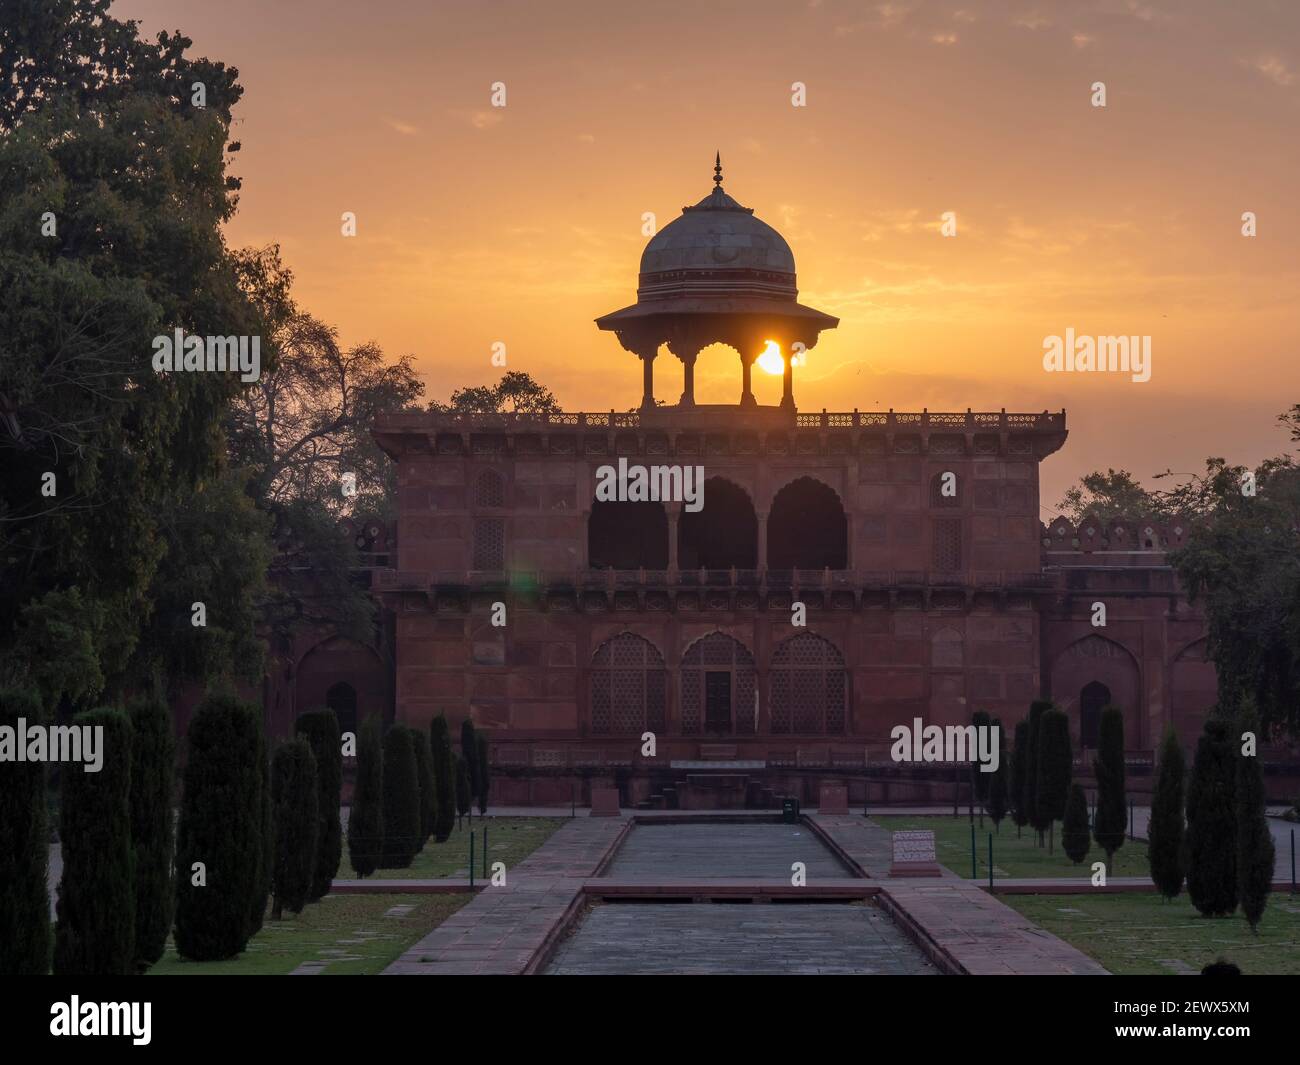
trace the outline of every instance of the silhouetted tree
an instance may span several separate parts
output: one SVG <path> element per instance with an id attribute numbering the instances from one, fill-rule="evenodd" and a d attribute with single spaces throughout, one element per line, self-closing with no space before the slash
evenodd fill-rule
<path id="1" fill-rule="evenodd" d="M 174 843 L 173 774 L 175 756 L 171 714 L 165 702 L 157 696 L 135 699 L 127 709 L 132 723 L 131 798 L 131 830 L 134 859 L 135 893 L 135 946 L 138 968 L 144 969 L 161 959 L 174 915 L 175 885 L 173 866 Z"/>
<path id="2" fill-rule="evenodd" d="M 1028 808 L 1028 784 L 1026 778 L 1027 768 L 1031 761 L 1028 753 L 1029 741 L 1029 725 L 1027 720 L 1021 720 L 1015 727 L 1010 775 L 1011 785 L 1011 812 L 1013 821 L 1017 827 L 1017 837 L 1020 838 L 1021 829 L 1029 823 Z"/>
<path id="3" fill-rule="evenodd" d="M 1097 804 L 1095 814 L 1094 837 L 1106 854 L 1106 864 L 1109 872 L 1113 864 L 1113 855 L 1124 843 L 1127 820 L 1127 809 L 1124 754 L 1124 726 L 1122 710 L 1113 706 L 1107 706 L 1100 713 L 1098 750 L 1094 765 L 1094 772 L 1097 783 Z"/>
<path id="4" fill-rule="evenodd" d="M 340 808 L 343 767 L 340 725 L 333 709 L 325 708 L 299 714 L 295 727 L 297 734 L 307 740 L 311 747 L 316 766 L 318 829 L 317 833 L 315 866 L 308 898 L 309 902 L 318 901 L 328 893 L 341 863 L 342 841 Z"/>
<path id="5" fill-rule="evenodd" d="M 1090 827 L 1088 821 L 1088 810 L 1086 797 L 1081 784 L 1075 783 L 1071 785 L 1063 822 L 1062 838 L 1063 848 L 1070 859 L 1076 864 L 1081 863 L 1087 855 L 1090 845 Z"/>
<path id="6" fill-rule="evenodd" d="M 1189 897 L 1198 911 L 1207 916 L 1230 915 L 1237 906 L 1235 773 L 1234 752 L 1227 721 L 1214 715 L 1206 721 L 1197 746 L 1187 792 L 1187 851 L 1186 872 Z"/>
<path id="7" fill-rule="evenodd" d="M 972 715 L 972 723 L 976 730 L 976 748 L 972 753 L 971 764 L 972 790 L 975 804 L 978 808 L 981 828 L 983 823 L 983 815 L 988 803 L 991 775 L 983 772 L 976 756 L 978 749 L 978 737 L 981 731 L 988 728 L 990 723 L 990 715 L 985 710 L 976 710 Z"/>
<path id="8" fill-rule="evenodd" d="M 467 717 L 462 723 L 461 732 L 461 756 L 467 767 L 471 792 L 476 798 L 479 793 L 478 773 L 477 734 L 471 719 Z"/>
<path id="9" fill-rule="evenodd" d="M 468 767 L 468 762 L 457 754 L 456 759 L 456 792 L 458 819 L 458 826 L 465 815 L 471 811 L 471 794 Z"/>
<path id="10" fill-rule="evenodd" d="M 186 734 L 187 758 L 183 775 L 183 791 L 177 832 L 175 942 L 179 955 L 196 960 L 217 960 L 234 956 L 243 950 L 251 933 L 250 912 L 262 862 L 264 820 L 261 806 L 263 769 L 259 761 L 261 726 L 258 711 L 229 694 L 218 694 L 207 697 L 196 711 Z"/>
<path id="11" fill-rule="evenodd" d="M 430 737 L 437 798 L 437 813 L 435 839 L 436 843 L 443 843 L 449 838 L 456 821 L 455 766 L 448 725 L 445 714 L 441 713 L 431 721 Z"/>
<path id="12" fill-rule="evenodd" d="M 5 762 L 0 770 L 0 975 L 45 975 L 50 968 L 51 936 L 47 879 L 49 847 L 46 798 L 46 771 L 44 761 Z M 0 689 L 0 726 L 16 729 L 20 718 L 30 727 L 42 725 L 44 717 L 39 697 L 32 689 L 11 687 Z"/>
<path id="13" fill-rule="evenodd" d="M 485 814 L 487 809 L 490 783 L 489 758 L 489 741 L 487 735 L 480 730 L 477 734 L 477 739 L 479 774 L 479 787 L 478 800 L 480 813 Z"/>
<path id="14" fill-rule="evenodd" d="M 256 709 L 256 737 L 257 749 L 256 758 L 260 771 L 258 775 L 258 807 L 261 817 L 260 841 L 261 845 L 256 874 L 250 894 L 248 940 L 262 928 L 272 890 L 276 857 L 269 747 L 262 723 L 261 707 Z"/>
<path id="15" fill-rule="evenodd" d="M 1008 798 L 1007 793 L 1009 768 L 1008 761 L 1009 756 L 1005 740 L 1005 732 L 998 717 L 991 720 L 991 727 L 995 730 L 996 744 L 998 752 L 998 767 L 991 775 L 988 791 L 988 813 L 995 825 L 996 830 L 1000 833 L 1000 823 L 1007 813 Z"/>
<path id="16" fill-rule="evenodd" d="M 364 878 L 375 871 L 382 857 L 384 840 L 383 799 L 383 780 L 384 776 L 382 722 L 377 715 L 371 714 L 363 723 L 357 736 L 357 769 L 348 824 L 348 845 L 350 862 L 357 875 Z"/>
<path id="17" fill-rule="evenodd" d="M 74 727 L 103 728 L 100 749 L 103 761 L 98 772 L 86 772 L 81 765 L 67 764 L 62 773 L 60 837 L 62 848 L 63 871 L 58 892 L 53 970 L 55 976 L 124 975 L 136 972 L 135 935 L 135 890 L 130 832 L 130 775 L 131 727 L 129 718 L 120 710 L 105 708 L 79 713 L 73 720 Z"/>
<path id="18" fill-rule="evenodd" d="M 1035 826 L 1039 831 L 1054 830 L 1054 823 L 1064 817 L 1072 773 L 1072 754 L 1068 715 L 1054 707 L 1042 714 L 1039 721 L 1039 738 L 1037 764 L 1038 778 L 1036 791 Z"/>
<path id="19" fill-rule="evenodd" d="M 1256 744 L 1260 739 L 1260 724 L 1253 700 L 1248 696 L 1244 701 L 1233 743 L 1242 745 L 1237 750 L 1235 790 L 1236 811 L 1238 899 L 1252 932 L 1256 932 L 1267 904 L 1273 878 L 1275 849 L 1265 814 L 1266 797 L 1262 766 L 1256 753 L 1245 753 L 1247 736 L 1252 736 Z"/>
<path id="20" fill-rule="evenodd" d="M 1040 739 L 1039 731 L 1042 714 L 1053 707 L 1051 700 L 1040 700 L 1032 701 L 1029 713 L 1027 742 L 1025 746 L 1025 754 L 1027 758 L 1024 769 L 1024 806 L 1027 823 L 1037 830 L 1039 846 L 1043 844 L 1043 835 L 1046 825 L 1040 828 L 1040 819 L 1037 812 L 1037 792 L 1039 776 L 1038 760 Z"/>
<path id="21" fill-rule="evenodd" d="M 299 913 L 308 900 L 316 867 L 316 848 L 320 825 L 318 806 L 318 783 L 315 759 L 307 739 L 299 737 L 277 746 L 272 763 L 272 794 L 275 836 L 275 860 L 273 878 L 273 918 L 279 921 L 285 908 L 292 913 Z"/>
<path id="22" fill-rule="evenodd" d="M 1163 739 L 1148 831 L 1148 857 L 1152 881 L 1164 897 L 1171 900 L 1180 893 L 1184 879 L 1185 835 L 1184 812 L 1184 783 L 1185 767 L 1183 751 L 1172 725 L 1167 728 Z"/>
<path id="23" fill-rule="evenodd" d="M 416 757 L 409 729 L 401 725 L 393 725 L 384 739 L 383 793 L 384 840 L 381 868 L 408 868 L 420 848 L 420 800 Z"/>
<path id="24" fill-rule="evenodd" d="M 437 808 L 436 782 L 433 769 L 432 755 L 429 737 L 423 730 L 412 730 L 412 734 L 420 796 L 420 820 L 421 848 L 432 837 L 436 828 Z"/>

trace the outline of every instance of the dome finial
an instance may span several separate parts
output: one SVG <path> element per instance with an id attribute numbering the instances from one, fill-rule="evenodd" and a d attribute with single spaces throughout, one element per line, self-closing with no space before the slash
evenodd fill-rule
<path id="1" fill-rule="evenodd" d="M 716 185 L 720 190 L 722 182 L 722 170 L 720 162 L 720 151 L 717 151 L 715 155 L 715 175 L 713 179 Z"/>

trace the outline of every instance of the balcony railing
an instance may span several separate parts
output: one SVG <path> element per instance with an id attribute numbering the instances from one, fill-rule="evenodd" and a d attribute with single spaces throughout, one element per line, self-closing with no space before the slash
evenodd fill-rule
<path id="1" fill-rule="evenodd" d="M 895 428 L 912 430 L 1001 431 L 1063 430 L 1065 426 L 1065 412 L 1009 413 L 1005 410 L 990 412 L 933 412 L 866 411 L 832 412 L 824 409 L 820 412 L 797 413 L 794 424 L 801 428 Z M 621 429 L 653 425 L 659 428 L 665 419 L 677 414 L 690 415 L 692 408 L 667 407 L 658 409 L 646 420 L 639 411 L 573 412 L 470 414 L 439 412 L 403 412 L 383 416 L 379 423 L 383 430 L 417 429 L 430 426 L 472 428 L 477 430 L 546 427 Z"/>
<path id="2" fill-rule="evenodd" d="M 381 590 L 419 590 L 439 586 L 465 586 L 509 584 L 514 587 L 568 587 L 611 591 L 632 588 L 664 589 L 731 588 L 754 590 L 878 590 L 920 588 L 997 590 L 1002 589 L 1043 589 L 1053 586 L 1053 576 L 1041 572 L 979 571 L 956 573 L 925 570 L 909 571 L 767 569 L 732 569 L 580 569 L 565 571 L 512 570 L 508 571 L 456 570 L 416 571 L 376 570 L 376 586 Z"/>

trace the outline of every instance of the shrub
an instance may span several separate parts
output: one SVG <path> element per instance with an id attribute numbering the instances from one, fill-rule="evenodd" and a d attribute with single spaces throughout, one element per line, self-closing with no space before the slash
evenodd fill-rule
<path id="1" fill-rule="evenodd" d="M 315 864 L 308 901 L 317 901 L 327 894 L 340 867 L 342 847 L 340 809 L 343 768 L 340 727 L 335 712 L 328 708 L 303 713 L 297 718 L 296 733 L 306 739 L 311 747 L 316 766 L 318 826 Z"/>
<path id="2" fill-rule="evenodd" d="M 271 768 L 275 842 L 275 857 L 273 873 L 273 918 L 279 921 L 285 908 L 291 913 L 299 913 L 308 900 L 316 867 L 316 849 L 320 826 L 318 807 L 318 783 L 315 759 L 310 744 L 305 738 L 300 737 L 280 744 L 275 751 Z"/>
<path id="3" fill-rule="evenodd" d="M 102 708 L 78 714 L 73 720 L 73 727 L 102 728 L 102 766 L 98 772 L 86 772 L 74 763 L 63 766 L 60 829 L 63 865 L 57 903 L 53 970 L 56 975 L 124 975 L 136 972 L 135 933 L 135 889 L 131 835 L 130 783 L 131 723 L 121 710 Z"/>
<path id="4" fill-rule="evenodd" d="M 409 728 L 394 724 L 384 738 L 383 799 L 384 841 L 381 868 L 408 868 L 421 846 L 420 799 L 416 757 Z"/>
<path id="5" fill-rule="evenodd" d="M 471 803 L 472 799 L 467 760 L 456 755 L 456 781 L 457 811 L 460 818 L 471 812 Z M 477 763 L 477 752 L 475 752 L 475 763 Z"/>
<path id="6" fill-rule="evenodd" d="M 1148 855 L 1151 877 L 1155 885 L 1166 899 L 1172 899 L 1180 893 L 1185 875 L 1184 866 L 1185 831 L 1184 814 L 1185 764 L 1183 750 L 1171 725 L 1166 731 L 1163 741 L 1148 831 Z"/>
<path id="7" fill-rule="evenodd" d="M 1039 828 L 1040 820 L 1037 814 L 1037 806 L 1039 730 L 1042 715 L 1054 706 L 1050 700 L 1034 700 L 1031 704 L 1028 719 L 1027 741 L 1025 749 L 1026 760 L 1024 770 L 1024 812 L 1028 823 L 1038 831 L 1040 846 L 1042 842 L 1042 832 L 1048 825 Z"/>
<path id="8" fill-rule="evenodd" d="M 51 937 L 47 880 L 49 845 L 46 792 L 46 769 L 44 761 L 6 762 L 0 770 L 0 975 L 44 975 L 50 968 Z M 20 717 L 30 726 L 43 724 L 44 716 L 38 695 L 31 689 L 15 688 L 0 689 L 0 725 L 17 729 Z"/>
<path id="9" fill-rule="evenodd" d="M 348 839 L 350 862 L 358 876 L 366 877 L 377 869 L 383 853 L 384 833 L 383 808 L 383 756 L 382 723 L 376 714 L 366 718 L 358 732 L 357 743 L 357 769 L 348 825 Z"/>
<path id="10" fill-rule="evenodd" d="M 1065 811 L 1062 833 L 1062 844 L 1067 856 L 1076 864 L 1082 863 L 1090 848 L 1090 827 L 1088 821 L 1087 801 L 1082 785 L 1075 783 L 1071 785 Z"/>
<path id="11" fill-rule="evenodd" d="M 175 751 L 170 710 L 160 697 L 134 699 L 128 709 L 132 725 L 132 752 L 130 794 L 132 843 L 134 855 L 135 895 L 135 946 L 138 968 L 144 969 L 161 959 L 174 916 L 175 886 L 173 867 L 174 841 L 173 786 Z"/>
<path id="12" fill-rule="evenodd" d="M 456 814 L 455 776 L 454 759 L 447 720 L 445 714 L 441 713 L 431 721 L 430 735 L 437 800 L 437 812 L 435 832 L 435 842 L 442 843 L 448 839 L 455 824 Z"/>
<path id="13" fill-rule="evenodd" d="M 264 813 L 262 807 L 265 770 L 259 759 L 262 748 L 260 716 L 256 710 L 227 693 L 207 697 L 194 714 L 186 736 L 187 760 L 183 775 L 183 792 L 177 832 L 175 942 L 179 955 L 196 960 L 215 960 L 233 957 L 244 949 L 251 934 L 250 914 L 264 863 Z"/>
<path id="14" fill-rule="evenodd" d="M 973 801 L 980 811 L 981 823 L 983 814 L 988 804 L 988 799 L 991 782 L 991 774 L 982 772 L 977 758 L 978 748 L 978 738 L 974 749 L 971 753 L 971 773 Z M 987 711 L 977 709 L 972 715 L 972 724 L 975 728 L 977 738 L 981 730 L 989 727 L 991 718 Z"/>
<path id="15" fill-rule="evenodd" d="M 250 940 L 262 928 L 272 890 L 276 857 L 270 761 L 267 740 L 262 725 L 261 708 L 255 708 L 256 732 L 256 760 L 258 768 L 258 808 L 260 812 L 260 849 L 257 861 L 257 871 L 251 887 L 248 914 L 249 924 L 247 936 Z"/>

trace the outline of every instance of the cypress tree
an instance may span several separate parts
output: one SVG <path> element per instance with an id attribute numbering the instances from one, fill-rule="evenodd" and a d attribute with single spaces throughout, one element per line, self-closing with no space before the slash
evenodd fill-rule
<path id="1" fill-rule="evenodd" d="M 456 821 L 455 765 L 446 715 L 441 713 L 431 721 L 430 735 L 437 800 L 437 813 L 435 829 L 435 841 L 442 844 L 449 838 Z"/>
<path id="2" fill-rule="evenodd" d="M 1035 827 L 1040 833 L 1053 827 L 1056 821 L 1063 819 L 1069 794 L 1072 766 L 1072 754 L 1068 715 L 1053 707 L 1044 712 L 1039 719 L 1039 740 L 1036 764 L 1038 773 L 1035 804 Z"/>
<path id="3" fill-rule="evenodd" d="M 478 798 L 480 814 L 485 814 L 487 809 L 490 783 L 488 737 L 484 732 L 479 731 L 476 738 L 478 759 L 479 787 Z"/>
<path id="4" fill-rule="evenodd" d="M 401 725 L 393 725 L 384 740 L 383 805 L 384 835 L 382 868 L 408 868 L 421 846 L 420 798 L 416 757 L 409 729 Z"/>
<path id="5" fill-rule="evenodd" d="M 1088 821 L 1088 810 L 1086 797 L 1082 785 L 1073 782 L 1070 789 L 1064 816 L 1062 835 L 1063 849 L 1074 864 L 1082 863 L 1090 848 L 1090 827 Z"/>
<path id="6" fill-rule="evenodd" d="M 1124 753 L 1124 724 L 1122 711 L 1114 706 L 1107 706 L 1100 712 L 1098 749 L 1094 764 L 1094 771 L 1097 783 L 1097 801 L 1095 814 L 1094 837 L 1106 854 L 1106 865 L 1108 870 L 1113 866 L 1113 854 L 1124 844 L 1127 822 L 1127 808 Z"/>
<path id="7" fill-rule="evenodd" d="M 173 794 L 174 743 L 170 710 L 162 698 L 148 697 L 134 700 L 128 708 L 132 724 L 132 750 L 130 803 L 135 882 L 135 946 L 138 969 L 144 970 L 162 957 L 174 915 L 175 885 L 173 867 L 174 839 Z"/>
<path id="8" fill-rule="evenodd" d="M 980 823 L 982 828 L 984 811 L 987 806 L 991 775 L 980 771 L 980 766 L 976 756 L 978 751 L 978 737 L 980 730 L 989 728 L 990 716 L 985 710 L 975 710 L 972 715 L 972 724 L 976 730 L 976 738 L 975 750 L 971 751 L 971 772 L 973 800 L 979 811 Z"/>
<path id="9" fill-rule="evenodd" d="M 467 766 L 471 795 L 476 797 L 479 793 L 477 739 L 477 734 L 471 719 L 467 717 L 462 723 L 461 730 L 461 757 Z"/>
<path id="10" fill-rule="evenodd" d="M 1008 763 L 1008 753 L 1005 741 L 1005 733 L 999 718 L 993 718 L 990 725 L 995 731 L 998 759 L 997 769 L 991 774 L 988 790 L 988 813 L 995 825 L 995 829 L 1000 833 L 1000 822 L 1007 815 L 1008 797 L 1007 793 L 1009 768 Z"/>
<path id="11" fill-rule="evenodd" d="M 49 970 L 52 943 L 49 920 L 48 866 L 49 832 L 47 817 L 45 762 L 5 762 L 0 770 L 0 975 L 45 975 Z M 45 719 L 38 695 L 29 689 L 12 687 L 0 690 L 0 725 L 17 729 L 19 717 L 29 726 L 41 725 Z"/>
<path id="12" fill-rule="evenodd" d="M 1029 823 L 1027 799 L 1027 788 L 1026 773 L 1030 760 L 1028 755 L 1029 735 L 1029 725 L 1027 720 L 1021 720 L 1015 727 L 1010 776 L 1011 790 L 1010 794 L 1012 818 L 1017 827 L 1017 836 L 1020 837 L 1020 830 Z"/>
<path id="13" fill-rule="evenodd" d="M 420 842 L 421 848 L 433 836 L 436 826 L 437 805 L 436 786 L 433 770 L 432 752 L 428 735 L 422 730 L 412 730 L 412 734 L 420 796 Z"/>
<path id="14" fill-rule="evenodd" d="M 1025 750 L 1026 760 L 1024 768 L 1024 812 L 1028 823 L 1039 832 L 1039 845 L 1042 845 L 1042 830 L 1038 829 L 1039 819 L 1036 812 L 1038 778 L 1039 728 L 1042 715 L 1054 706 L 1050 700 L 1034 700 L 1031 704 L 1028 719 L 1028 732 Z"/>
<path id="15" fill-rule="evenodd" d="M 273 885 L 276 857 L 270 758 L 260 707 L 253 707 L 256 726 L 256 756 L 258 789 L 257 807 L 260 812 L 260 845 L 257 858 L 257 871 L 251 886 L 248 915 L 249 924 L 247 938 L 251 939 L 262 928 Z"/>
<path id="16" fill-rule="evenodd" d="M 309 742 L 303 737 L 278 744 L 273 757 L 271 769 L 275 840 L 275 857 L 273 875 L 273 919 L 280 920 L 285 909 L 292 913 L 299 913 L 308 900 L 316 868 L 316 849 L 320 826 L 318 803 L 319 789 L 315 759 Z"/>
<path id="17" fill-rule="evenodd" d="M 358 876 L 365 877 L 374 872 L 382 858 L 384 839 L 383 803 L 383 755 L 382 722 L 377 715 L 372 714 L 366 718 L 358 732 L 357 741 L 357 769 L 348 825 L 348 839 L 350 862 Z"/>
<path id="18" fill-rule="evenodd" d="M 131 721 L 120 709 L 101 708 L 75 715 L 72 726 L 102 729 L 101 747 L 102 765 L 98 772 L 88 772 L 74 763 L 63 766 L 60 829 L 63 869 L 58 895 L 53 968 L 55 975 L 124 975 L 136 972 L 135 933 L 135 889 L 131 835 L 130 779 Z"/>
<path id="19" fill-rule="evenodd" d="M 336 714 L 331 708 L 302 713 L 296 720 L 296 733 L 309 741 L 315 762 L 318 792 L 317 805 L 319 824 L 317 834 L 315 866 L 308 901 L 318 901 L 328 893 L 341 864 L 342 843 L 340 814 L 343 765 L 340 728 Z"/>
<path id="20" fill-rule="evenodd" d="M 1188 892 L 1194 906 L 1205 916 L 1231 915 L 1237 905 L 1235 772 L 1234 751 L 1227 721 L 1212 715 L 1206 722 L 1197 746 L 1187 791 L 1187 855 L 1185 867 Z"/>
<path id="21" fill-rule="evenodd" d="M 1249 754 L 1244 751 L 1246 733 L 1252 734 L 1256 746 L 1260 739 L 1260 724 L 1253 700 L 1248 698 L 1239 717 L 1233 744 L 1239 744 L 1236 757 L 1235 799 L 1236 805 L 1238 899 L 1252 932 L 1256 932 L 1267 904 L 1274 871 L 1274 843 L 1267 823 L 1265 810 L 1266 800 L 1262 766 L 1253 748 Z"/>
<path id="22" fill-rule="evenodd" d="M 264 862 L 264 817 L 262 799 L 265 771 L 258 758 L 262 747 L 259 712 L 230 694 L 214 694 L 205 699 L 196 712 L 186 735 L 187 752 L 176 851 L 176 900 L 174 941 L 179 955 L 195 960 L 217 960 L 233 957 L 244 949 L 251 933 L 250 913 Z"/>
<path id="23" fill-rule="evenodd" d="M 1151 878 L 1163 897 L 1172 900 L 1180 893 L 1184 877 L 1185 828 L 1184 823 L 1184 754 L 1174 729 L 1171 725 L 1166 731 L 1163 741 L 1148 831 L 1148 855 Z"/>
<path id="24" fill-rule="evenodd" d="M 472 796 L 469 775 L 468 762 L 460 756 L 456 756 L 456 789 L 458 821 L 471 811 Z M 475 751 L 475 764 L 477 764 L 477 751 Z"/>

